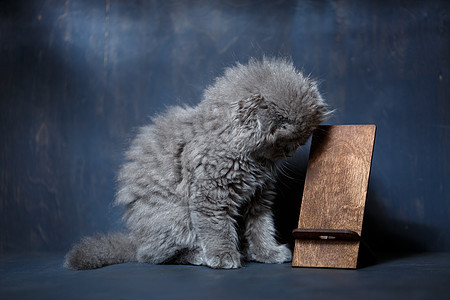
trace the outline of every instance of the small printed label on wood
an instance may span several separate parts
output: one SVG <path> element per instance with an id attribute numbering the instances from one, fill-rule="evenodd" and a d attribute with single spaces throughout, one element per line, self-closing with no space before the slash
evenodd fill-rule
<path id="1" fill-rule="evenodd" d="M 372 158 L 376 127 L 375 125 L 333 125 L 329 126 L 319 126 L 313 135 L 298 225 L 299 230 L 296 234 L 301 238 L 296 238 L 292 266 L 299 267 L 352 268 L 356 268 L 360 242 L 358 238 L 354 239 L 337 239 L 331 234 L 324 235 L 319 233 L 325 230 L 342 232 L 350 231 L 356 236 L 361 235 L 362 225 Z M 318 238 L 304 238 L 306 232 L 314 232 L 315 228 L 318 232 Z"/>

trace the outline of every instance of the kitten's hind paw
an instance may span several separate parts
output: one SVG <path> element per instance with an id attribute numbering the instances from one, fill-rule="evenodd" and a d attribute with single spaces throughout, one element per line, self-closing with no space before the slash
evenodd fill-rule
<path id="1" fill-rule="evenodd" d="M 235 251 L 225 251 L 227 252 L 223 252 L 207 255 L 205 262 L 206 265 L 212 268 L 219 269 L 233 269 L 240 268 L 241 266 L 241 256 L 239 252 Z"/>
<path id="2" fill-rule="evenodd" d="M 264 263 L 281 263 L 290 262 L 292 259 L 292 253 L 290 249 L 285 245 L 280 245 L 270 249 L 263 249 L 259 248 L 257 251 L 253 251 L 247 254 L 247 259 L 249 260 Z"/>
<path id="3" fill-rule="evenodd" d="M 283 263 L 292 261 L 292 253 L 290 249 L 285 245 L 281 245 L 277 247 L 277 251 L 274 256 L 273 262 L 271 263 Z"/>

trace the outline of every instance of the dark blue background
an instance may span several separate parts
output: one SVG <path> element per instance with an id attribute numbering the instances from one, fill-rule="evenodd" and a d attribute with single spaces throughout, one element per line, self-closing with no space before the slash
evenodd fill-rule
<path id="1" fill-rule="evenodd" d="M 3 1 L 0 6 L 0 252 L 49 251 L 66 250 L 83 235 L 122 228 L 120 217 L 122 209 L 111 206 L 115 191 L 115 175 L 123 158 L 122 154 L 137 127 L 149 122 L 148 116 L 163 111 L 168 105 L 197 103 L 205 87 L 230 64 L 266 54 L 290 56 L 295 64 L 321 82 L 320 90 L 335 113 L 328 124 L 356 124 L 375 123 L 378 127 L 363 235 L 376 251 L 450 251 L 450 201 L 449 150 L 450 142 L 449 3 L 444 1 L 135 1 L 108 0 L 36 1 Z M 279 202 L 275 209 L 281 239 L 289 242 L 290 231 L 296 226 L 308 153 L 307 146 L 291 160 L 288 175 L 279 184 Z"/>

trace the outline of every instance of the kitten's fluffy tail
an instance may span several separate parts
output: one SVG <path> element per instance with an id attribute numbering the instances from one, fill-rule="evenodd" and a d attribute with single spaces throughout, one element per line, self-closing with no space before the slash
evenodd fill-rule
<path id="1" fill-rule="evenodd" d="M 73 249 L 68 252 L 65 257 L 64 267 L 70 269 L 79 270 L 94 269 L 113 264 L 136 261 L 136 247 L 128 235 L 124 233 L 112 233 L 105 235 L 95 235 L 97 236 L 83 238 L 81 242 L 73 247 Z"/>

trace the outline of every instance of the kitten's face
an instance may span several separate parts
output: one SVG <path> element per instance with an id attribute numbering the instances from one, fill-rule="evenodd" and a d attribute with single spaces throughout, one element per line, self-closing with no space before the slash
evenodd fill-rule
<path id="1" fill-rule="evenodd" d="M 289 157 L 295 154 L 297 148 L 301 145 L 305 144 L 315 128 L 323 121 L 327 113 L 325 106 L 322 102 L 318 93 L 313 97 L 319 97 L 312 106 L 306 105 L 299 103 L 299 99 L 290 99 L 291 107 L 288 109 L 281 107 L 274 102 L 266 101 L 268 105 L 264 105 L 259 109 L 257 117 L 259 123 L 263 141 L 261 149 L 259 149 L 260 153 L 264 158 L 275 161 Z M 277 101 L 279 104 L 281 101 Z"/>
<path id="2" fill-rule="evenodd" d="M 256 132 L 257 139 L 253 153 L 257 157 L 268 159 L 272 161 L 277 161 L 293 155 L 299 146 L 305 144 L 312 132 L 324 119 L 328 113 L 325 105 L 320 97 L 320 94 L 316 91 L 304 94 L 303 93 L 301 98 L 297 97 L 291 98 L 283 98 L 275 102 L 269 98 L 269 100 L 259 94 L 255 94 L 243 100 L 238 102 L 238 117 L 241 127 L 249 131 Z M 313 99 L 304 99 L 309 97 Z M 252 144 L 250 140 L 248 144 Z"/>

